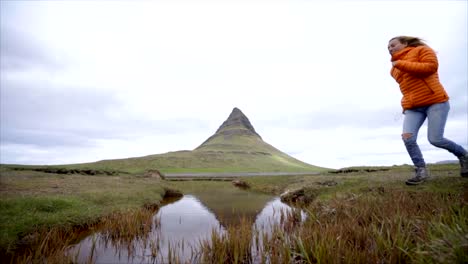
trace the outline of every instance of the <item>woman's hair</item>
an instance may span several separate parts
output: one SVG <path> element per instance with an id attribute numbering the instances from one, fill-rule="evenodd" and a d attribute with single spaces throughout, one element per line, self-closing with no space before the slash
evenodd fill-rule
<path id="1" fill-rule="evenodd" d="M 397 39 L 403 44 L 405 44 L 410 47 L 424 46 L 428 46 L 427 45 L 422 39 L 416 37 L 406 36 L 398 36 L 391 39 L 389 40 Z"/>

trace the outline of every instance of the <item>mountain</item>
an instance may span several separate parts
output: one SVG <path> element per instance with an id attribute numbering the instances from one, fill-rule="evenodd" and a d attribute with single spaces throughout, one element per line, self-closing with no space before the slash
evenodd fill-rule
<path id="1" fill-rule="evenodd" d="M 203 153 L 222 154 L 234 163 L 250 171 L 280 172 L 281 171 L 318 171 L 320 168 L 303 162 L 288 155 L 282 152 L 266 142 L 262 138 L 255 130 L 253 126 L 245 114 L 239 108 L 234 108 L 226 121 L 224 121 L 214 134 L 193 151 L 194 154 Z"/>
<path id="2" fill-rule="evenodd" d="M 257 133 L 247 117 L 243 114 L 241 110 L 237 108 L 234 108 L 228 118 L 218 129 L 215 134 L 210 137 L 201 145 L 194 150 L 206 150 L 221 149 L 222 151 L 238 149 L 242 149 L 245 147 L 245 143 L 249 141 L 248 139 L 263 141 L 258 133 Z M 238 141 L 236 139 L 242 139 Z M 248 149 L 252 151 L 252 149 L 246 148 Z"/>
<path id="3" fill-rule="evenodd" d="M 126 159 L 105 160 L 91 163 L 64 165 L 69 168 L 90 168 L 96 170 L 114 170 L 132 173 L 142 173 L 146 171 L 155 169 L 165 173 L 194 173 L 213 172 L 217 173 L 244 172 L 316 172 L 328 169 L 305 163 L 286 154 L 265 142 L 255 130 L 246 115 L 239 108 L 234 108 L 229 116 L 216 131 L 216 132 L 194 150 L 186 150 Z"/>
<path id="4" fill-rule="evenodd" d="M 436 164 L 457 164 L 460 162 L 457 160 L 442 160 L 444 161 L 440 161 L 433 163 Z"/>

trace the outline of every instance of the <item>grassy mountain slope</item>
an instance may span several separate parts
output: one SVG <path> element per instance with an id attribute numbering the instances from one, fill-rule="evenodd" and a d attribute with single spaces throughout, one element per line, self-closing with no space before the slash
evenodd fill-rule
<path id="1" fill-rule="evenodd" d="M 133 173 L 142 173 L 151 169 L 156 169 L 164 173 L 186 173 L 191 172 L 195 173 L 206 172 L 314 172 L 326 170 L 326 169 L 308 164 L 294 158 L 284 153 L 265 142 L 255 130 L 246 116 L 239 109 L 234 108 L 227 120 L 221 125 L 214 135 L 210 137 L 197 148 L 192 151 L 179 151 L 126 159 L 105 160 L 92 163 L 76 164 L 65 165 L 60 167 L 70 168 L 87 169 L 114 171 Z"/>
<path id="2" fill-rule="evenodd" d="M 248 119 L 238 108 L 234 108 L 228 118 L 218 129 L 214 134 L 193 151 L 180 151 L 137 158 L 118 160 L 101 161 L 93 164 L 85 164 L 95 167 L 103 169 L 109 168 L 132 172 L 139 172 L 151 169 L 158 169 L 164 173 L 179 172 L 298 172 L 321 171 L 326 169 L 305 163 L 292 157 L 263 141 L 261 137 L 255 130 Z"/>

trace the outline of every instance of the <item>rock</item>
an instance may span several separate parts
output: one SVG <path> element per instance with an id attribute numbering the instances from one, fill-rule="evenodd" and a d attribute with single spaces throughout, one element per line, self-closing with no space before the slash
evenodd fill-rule
<path id="1" fill-rule="evenodd" d="M 301 189 L 289 190 L 288 190 L 282 194 L 280 196 L 281 201 L 286 203 L 307 204 L 313 201 L 317 196 L 317 190 L 312 188 L 299 188 Z"/>
<path id="2" fill-rule="evenodd" d="M 166 188 L 165 191 L 164 198 L 177 197 L 182 197 L 183 195 L 183 193 L 177 190 Z"/>
<path id="3" fill-rule="evenodd" d="M 146 177 L 162 179 L 163 179 L 164 181 L 165 177 L 159 170 L 152 169 L 145 172 L 144 177 Z"/>
<path id="4" fill-rule="evenodd" d="M 97 173 L 97 171 L 90 169 L 86 169 L 88 170 L 81 170 L 81 174 L 90 175 L 96 175 Z"/>
<path id="5" fill-rule="evenodd" d="M 334 186 L 338 184 L 336 181 L 332 180 L 327 180 L 329 181 L 319 182 L 315 183 L 322 186 Z"/>
<path id="6" fill-rule="evenodd" d="M 257 133 L 247 117 L 243 114 L 241 110 L 237 108 L 234 108 L 227 120 L 220 126 L 216 132 L 216 133 L 220 133 L 222 131 L 226 128 L 231 127 L 241 127 L 246 128 L 248 132 L 259 137 L 261 136 Z"/>
<path id="7" fill-rule="evenodd" d="M 250 188 L 250 187 L 247 182 L 240 180 L 233 180 L 232 183 L 235 186 L 240 188 L 244 188 L 245 189 Z"/>
<path id="8" fill-rule="evenodd" d="M 235 135 L 242 136 L 252 136 L 257 138 L 261 140 L 261 136 L 257 133 L 247 117 L 241 110 L 235 107 L 232 111 L 227 120 L 223 122 L 223 123 L 217 130 L 214 135 L 211 136 L 204 142 L 198 147 L 195 149 L 203 149 L 205 146 L 213 144 L 212 140 L 213 140 L 219 136 L 223 136 L 224 138 L 228 138 Z"/>

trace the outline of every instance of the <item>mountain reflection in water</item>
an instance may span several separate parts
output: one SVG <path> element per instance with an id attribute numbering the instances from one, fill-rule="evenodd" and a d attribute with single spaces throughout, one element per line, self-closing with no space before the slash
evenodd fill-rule
<path id="1" fill-rule="evenodd" d="M 196 259 L 196 254 L 202 240 L 209 240 L 213 229 L 223 234 L 225 227 L 221 224 L 226 220 L 226 216 L 222 216 L 223 219 L 221 223 L 217 216 L 196 197 L 191 195 L 186 195 L 177 201 L 162 206 L 154 216 L 153 226 L 146 239 L 136 238 L 128 245 L 109 242 L 99 231 L 89 236 L 73 247 L 70 252 L 76 259 L 78 263 L 92 262 L 97 263 L 164 263 L 170 253 L 178 255 L 181 261 L 186 261 Z M 260 212 L 255 215 L 255 226 L 259 231 L 270 232 L 272 224 L 278 224 L 280 220 L 281 210 L 291 210 L 289 206 L 283 203 L 276 197 L 271 197 Z M 237 213 L 229 216 L 238 218 L 242 213 L 237 209 Z M 228 219 L 229 225 L 236 222 L 232 219 Z M 158 254 L 154 253 L 156 248 Z M 229 204 L 225 205 L 229 209 Z"/>

